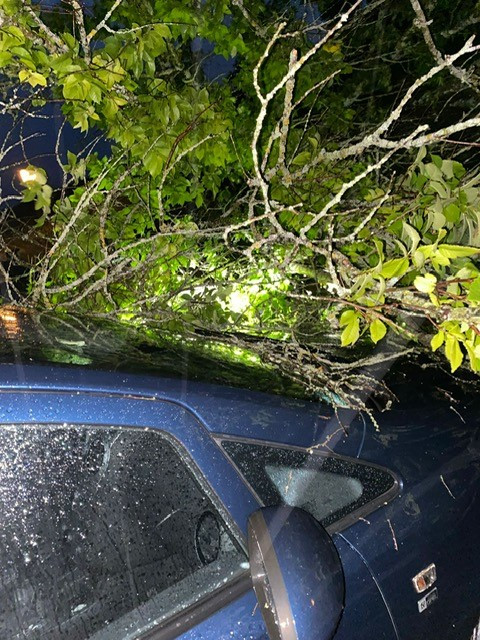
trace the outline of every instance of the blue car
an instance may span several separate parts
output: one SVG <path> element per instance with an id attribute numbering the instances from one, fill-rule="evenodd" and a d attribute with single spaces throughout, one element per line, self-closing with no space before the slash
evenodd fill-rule
<path id="1" fill-rule="evenodd" d="M 10 311 L 1 312 L 0 381 L 0 639 L 5 640 L 170 640 L 376 640 L 421 639 L 468 640 L 479 637 L 480 595 L 479 400 L 470 389 L 457 387 L 440 369 L 403 362 L 393 367 L 386 379 L 399 399 L 388 412 L 373 411 L 373 419 L 346 409 L 336 412 L 322 400 L 308 400 L 265 392 L 277 388 L 272 379 L 237 365 L 226 367 L 216 358 L 177 347 L 156 348 L 110 335 L 109 331 L 63 317 L 47 325 Z M 201 374 L 217 383 L 200 381 Z"/>

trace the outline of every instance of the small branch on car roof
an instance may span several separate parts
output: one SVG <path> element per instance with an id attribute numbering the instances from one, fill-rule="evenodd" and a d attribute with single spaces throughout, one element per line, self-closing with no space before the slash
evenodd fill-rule
<path id="1" fill-rule="evenodd" d="M 392 535 L 393 543 L 393 544 L 395 551 L 398 551 L 399 549 L 395 533 L 390 519 L 387 519 L 387 522 L 389 526 Z"/>
<path id="2" fill-rule="evenodd" d="M 451 497 L 455 500 L 456 498 L 453 494 L 452 492 L 445 481 L 443 476 L 441 473 L 440 478 L 440 479 L 442 483 Z"/>

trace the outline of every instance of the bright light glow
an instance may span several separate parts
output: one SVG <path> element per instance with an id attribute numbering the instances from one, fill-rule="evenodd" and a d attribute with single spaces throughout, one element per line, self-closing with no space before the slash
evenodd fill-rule
<path id="1" fill-rule="evenodd" d="M 20 169 L 19 171 L 19 175 L 20 179 L 23 183 L 34 182 L 38 181 L 39 177 L 39 175 L 35 170 L 31 169 Z"/>
<path id="2" fill-rule="evenodd" d="M 231 310 L 236 313 L 241 313 L 245 311 L 249 307 L 250 303 L 250 299 L 248 294 L 240 291 L 233 291 L 229 297 L 228 305 Z"/>
<path id="3" fill-rule="evenodd" d="M 0 326 L 4 331 L 8 338 L 13 338 L 18 337 L 21 333 L 21 327 L 18 314 L 14 310 L 7 308 L 0 308 Z"/>

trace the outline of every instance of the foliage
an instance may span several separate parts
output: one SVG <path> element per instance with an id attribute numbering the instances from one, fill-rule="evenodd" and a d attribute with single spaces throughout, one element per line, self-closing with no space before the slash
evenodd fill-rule
<path id="1" fill-rule="evenodd" d="M 344 403 L 359 404 L 365 375 L 322 356 L 322 344 L 336 331 L 346 354 L 355 343 L 380 349 L 394 341 L 398 352 L 409 343 L 444 353 L 453 372 L 463 364 L 480 370 L 480 187 L 474 152 L 478 127 L 478 81 L 475 68 L 477 49 L 472 37 L 478 15 L 473 3 L 463 2 L 455 19 L 442 0 L 427 5 L 379 0 L 362 8 L 360 0 L 346 9 L 318 1 L 317 23 L 278 2 L 223 0 L 188 1 L 168 0 L 101 0 L 89 8 L 74 0 L 48 12 L 28 0 L 1 0 L 0 66 L 7 81 L 5 103 L 16 118 L 34 117 L 49 101 L 61 101 L 65 119 L 81 132 L 97 130 L 111 142 L 111 155 L 101 158 L 89 149 L 60 159 L 65 173 L 62 191 L 53 194 L 43 171 L 25 185 L 22 197 L 41 212 L 36 225 L 49 241 L 47 251 L 31 261 L 19 280 L 3 269 L 10 297 L 26 306 L 66 309 L 132 320 L 162 318 L 170 328 L 189 326 L 237 335 L 241 330 L 259 338 L 248 347 L 313 388 L 325 387 Z M 213 82 L 201 53 L 209 44 L 235 67 L 228 78 Z M 264 338 L 276 339 L 280 349 L 265 348 Z"/>

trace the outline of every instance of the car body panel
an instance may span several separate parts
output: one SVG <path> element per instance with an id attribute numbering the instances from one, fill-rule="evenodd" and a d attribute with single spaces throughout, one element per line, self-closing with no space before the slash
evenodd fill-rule
<path id="1" fill-rule="evenodd" d="M 398 633 L 387 603 L 379 586 L 362 557 L 355 548 L 344 538 L 343 534 L 334 534 L 333 539 L 342 561 L 343 566 L 348 565 L 348 570 L 346 580 L 346 598 L 344 612 L 335 635 L 335 640 L 352 640 L 352 638 L 363 640 L 398 640 Z"/>
<path id="2" fill-rule="evenodd" d="M 416 396 L 408 379 L 404 386 L 405 396 L 395 408 L 372 419 L 351 411 L 340 411 L 338 417 L 326 404 L 278 397 L 256 392 L 176 379 L 158 378 L 74 368 L 17 365 L 0 365 L 0 423 L 44 423 L 67 422 L 165 428 L 185 446 L 245 536 L 248 515 L 260 505 L 212 437 L 219 434 L 269 441 L 320 450 L 386 466 L 399 476 L 403 486 L 401 495 L 333 537 L 346 573 L 346 607 L 335 637 L 341 640 L 366 640 L 374 635 L 385 640 L 424 637 L 467 640 L 479 617 L 478 602 L 480 566 L 476 540 L 480 520 L 479 481 L 478 399 L 460 400 L 453 406 L 449 395 L 433 396 L 428 383 L 416 383 Z M 265 629 L 257 611 L 250 615 L 246 629 L 236 624 L 254 604 L 252 589 L 180 637 L 189 638 L 250 637 L 254 640 L 265 638 Z M 433 562 L 437 565 L 438 600 L 420 614 L 417 603 L 424 594 L 416 594 L 411 581 L 415 574 Z"/>
<path id="3" fill-rule="evenodd" d="M 152 389 L 152 380 L 93 372 L 88 377 L 88 384 L 84 384 L 85 371 L 39 367 L 26 367 L 18 368 L 2 365 L 0 371 L 2 382 L 0 389 L 0 424 L 47 424 L 92 424 L 159 428 L 166 430 L 183 444 L 241 530 L 245 534 L 248 515 L 257 509 L 259 504 L 228 460 L 203 423 L 185 405 L 185 392 L 176 394 L 171 389 L 183 392 L 178 380 L 153 381 L 162 388 Z M 391 623 L 376 585 L 354 551 L 340 539 L 334 541 L 340 546 L 343 565 L 347 567 L 346 576 L 346 604 L 348 616 L 343 617 L 339 627 L 339 638 L 348 637 L 361 619 L 365 634 L 357 635 L 358 640 L 370 638 L 375 623 L 382 625 L 385 640 L 395 637 L 390 630 Z M 255 606 L 256 600 L 251 587 L 249 591 L 179 636 L 183 638 L 249 638 L 263 640 L 267 638 L 264 623 Z M 373 611 L 366 622 L 361 604 L 360 593 L 369 597 Z M 201 387 L 197 394 L 205 394 Z M 265 398 L 272 404 L 272 398 Z"/>
<path id="4" fill-rule="evenodd" d="M 178 637 L 182 640 L 269 640 L 268 635 L 258 605 L 253 588 L 242 596 L 216 612 Z"/>
<path id="5" fill-rule="evenodd" d="M 445 640 L 468 640 L 480 615 L 480 556 L 477 543 L 480 520 L 480 428 L 479 424 L 480 398 L 466 387 L 453 386 L 449 376 L 418 368 L 412 372 L 405 368 L 400 383 L 394 388 L 399 400 L 392 409 L 382 414 L 375 414 L 377 425 L 369 418 L 350 411 L 340 411 L 341 422 L 348 427 L 348 438 L 342 435 L 328 443 L 337 453 L 352 453 L 348 440 L 352 435 L 362 442 L 360 456 L 365 462 L 381 463 L 398 474 L 402 482 L 402 493 L 396 500 L 351 527 L 342 534 L 368 561 L 369 566 L 391 608 L 400 638 L 407 640 L 413 637 L 433 637 Z M 414 576 L 432 563 L 436 564 L 437 580 L 430 590 L 417 595 L 412 583 Z M 426 610 L 419 612 L 419 601 L 433 589 L 437 589 L 431 604 Z M 333 421 L 329 433 L 336 432 Z"/>
<path id="6" fill-rule="evenodd" d="M 480 459 L 476 415 L 470 411 L 462 411 L 463 420 L 453 412 L 428 416 L 422 411 L 422 423 L 412 424 L 412 412 L 395 410 L 385 416 L 380 433 L 375 433 L 373 425 L 362 455 L 363 460 L 376 460 L 381 452 L 384 464 L 399 471 L 405 485 L 398 500 L 368 517 L 370 524 L 360 522 L 343 534 L 363 554 L 369 558 L 369 564 L 392 608 L 401 638 L 420 637 L 437 637 L 447 640 L 468 639 L 480 613 L 480 560 L 477 543 L 480 518 Z M 437 580 L 433 586 L 438 597 L 425 611 L 420 613 L 418 603 L 426 594 L 416 594 L 412 582 L 413 577 L 432 563 L 436 564 Z M 386 448 L 381 438 L 394 438 L 394 445 Z"/>

